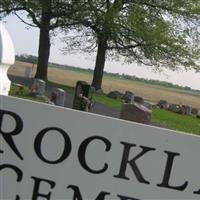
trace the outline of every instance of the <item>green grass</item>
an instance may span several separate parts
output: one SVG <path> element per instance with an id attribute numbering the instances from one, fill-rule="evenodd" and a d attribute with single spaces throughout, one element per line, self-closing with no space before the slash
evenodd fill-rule
<path id="1" fill-rule="evenodd" d="M 71 86 L 68 86 L 56 83 L 48 81 L 47 83 L 48 85 L 56 88 L 60 88 L 72 94 L 74 94 L 75 90 L 75 88 Z"/>
<path id="2" fill-rule="evenodd" d="M 196 116 L 193 116 L 183 115 L 175 113 L 165 110 L 157 108 L 158 109 L 153 109 L 152 114 L 152 120 L 153 124 L 170 129 L 184 132 L 200 135 L 200 119 L 196 118 Z M 97 102 L 101 103 L 109 107 L 120 110 L 122 105 L 122 101 L 119 99 L 112 99 L 108 97 L 104 94 L 103 95 L 99 95 L 95 94 L 93 97 L 93 99 Z"/>
<path id="3" fill-rule="evenodd" d="M 105 105 L 112 108 L 120 110 L 121 108 L 122 103 L 121 99 L 112 99 L 108 97 L 104 94 L 95 94 L 94 93 L 93 98 L 95 101 Z"/>
<path id="4" fill-rule="evenodd" d="M 23 94 L 18 94 L 16 93 L 17 89 L 16 85 L 13 85 L 12 83 L 9 94 L 10 96 L 14 96 L 20 98 L 22 98 L 34 101 L 42 102 L 46 102 L 43 98 L 33 97 L 32 97 L 29 95 L 30 91 L 31 90 L 27 87 L 25 85 L 22 93 Z"/>
<path id="5" fill-rule="evenodd" d="M 152 122 L 156 124 L 158 124 L 167 128 L 179 131 L 181 131 L 198 135 L 200 135 L 200 119 L 196 118 L 195 116 L 191 116 L 183 115 L 168 111 L 163 109 L 158 109 L 158 108 L 153 110 L 152 118 Z"/>

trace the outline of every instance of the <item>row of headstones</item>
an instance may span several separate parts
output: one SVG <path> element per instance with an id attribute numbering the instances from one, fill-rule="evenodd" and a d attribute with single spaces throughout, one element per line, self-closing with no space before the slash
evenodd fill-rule
<path id="1" fill-rule="evenodd" d="M 52 104 L 65 107 L 66 93 L 63 89 L 59 88 L 48 88 L 48 93 L 46 90 L 46 82 L 42 80 L 38 79 L 34 79 L 34 81 L 30 89 L 29 95 L 33 97 L 38 97 L 36 98 L 44 99 L 46 103 Z M 77 81 L 75 91 L 72 108 L 78 110 L 80 110 L 89 112 L 93 106 L 95 104 L 94 103 L 90 97 L 89 99 L 89 95 L 91 88 L 91 87 L 87 82 L 83 81 Z M 24 86 L 20 84 L 15 84 L 16 88 L 16 94 L 23 94 L 24 90 Z"/>
<path id="2" fill-rule="evenodd" d="M 59 88 L 52 88 L 51 92 L 50 90 L 50 94 L 49 98 L 50 102 L 49 103 L 64 107 L 65 103 L 66 95 L 66 93 L 63 89 Z M 34 84 L 34 85 L 36 89 L 36 93 L 37 91 L 40 95 L 41 93 L 42 91 L 42 95 L 44 95 L 46 90 L 46 85 L 45 81 L 39 79 L 35 79 Z"/>
<path id="3" fill-rule="evenodd" d="M 147 103 L 149 102 L 144 101 L 143 97 L 136 95 L 132 92 L 130 91 L 125 91 L 125 93 L 124 94 L 118 91 L 112 91 L 108 93 L 107 96 L 113 99 L 118 99 L 118 98 L 123 100 L 124 103 L 138 103 L 143 105 L 149 109 L 152 109 L 153 104 Z"/>
<path id="4" fill-rule="evenodd" d="M 123 103 L 127 103 L 131 104 L 136 103 L 140 104 L 151 110 L 152 108 L 156 107 L 156 105 L 152 103 L 145 101 L 143 97 L 136 95 L 132 92 L 130 91 L 125 91 L 125 93 L 124 94 L 118 91 L 112 91 L 108 93 L 107 96 L 114 99 L 122 99 L 123 101 Z"/>
<path id="5" fill-rule="evenodd" d="M 196 115 L 199 119 L 200 117 L 200 110 L 196 109 L 198 108 L 193 108 L 192 106 L 186 105 L 173 104 L 169 104 L 166 100 L 160 100 L 157 105 L 159 107 L 163 109 L 165 109 L 179 114 L 186 115 Z"/>
<path id="6" fill-rule="evenodd" d="M 169 104 L 164 100 L 160 100 L 157 105 L 144 101 L 144 99 L 143 98 L 139 96 L 135 96 L 134 93 L 130 92 L 131 91 L 126 91 L 125 94 L 121 93 L 117 91 L 111 91 L 107 96 L 114 99 L 121 98 L 123 101 L 123 105 L 120 114 L 120 118 L 126 120 L 133 121 L 146 124 L 151 124 L 151 120 L 152 108 L 157 107 L 163 108 L 180 114 L 189 115 L 194 114 L 198 118 L 200 118 L 200 110 L 193 108 L 190 106 L 185 105 Z"/>
<path id="7" fill-rule="evenodd" d="M 52 88 L 52 91 L 51 89 L 49 97 L 47 101 L 48 103 L 53 104 L 60 106 L 64 106 L 65 103 L 66 93 L 63 89 L 57 88 Z M 30 96 L 41 97 L 45 97 L 46 91 L 46 82 L 40 79 L 34 79 L 34 81 L 30 89 Z"/>

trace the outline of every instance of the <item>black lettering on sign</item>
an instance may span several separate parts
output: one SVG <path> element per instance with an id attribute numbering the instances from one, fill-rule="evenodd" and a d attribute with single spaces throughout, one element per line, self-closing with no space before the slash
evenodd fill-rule
<path id="1" fill-rule="evenodd" d="M 16 146 L 14 142 L 13 137 L 15 135 L 17 135 L 22 131 L 23 127 L 23 122 L 19 115 L 18 115 L 15 113 L 8 111 L 4 110 L 0 110 L 0 133 L 4 139 L 16 155 L 22 160 L 23 160 L 23 158 Z M 5 115 L 9 115 L 10 116 L 15 120 L 16 124 L 15 129 L 10 132 L 5 132 L 2 130 L 3 120 Z M 1 151 L 0 149 L 0 153 L 3 153 L 2 149 Z"/>
<path id="2" fill-rule="evenodd" d="M 91 142 L 95 140 L 99 140 L 103 142 L 105 144 L 106 148 L 106 152 L 108 152 L 110 150 L 111 146 L 111 142 L 107 139 L 103 137 L 97 136 L 92 136 L 92 137 L 85 139 L 81 144 L 78 151 L 78 155 L 79 161 L 82 167 L 86 170 L 91 173 L 98 174 L 102 173 L 106 171 L 108 167 L 108 165 L 109 164 L 105 163 L 103 168 L 99 170 L 95 170 L 90 168 L 87 163 L 86 160 L 86 151 L 88 146 Z"/>
<path id="3" fill-rule="evenodd" d="M 150 182 L 146 180 L 145 180 L 136 163 L 136 161 L 140 158 L 145 154 L 150 151 L 154 151 L 156 149 L 150 147 L 140 146 L 142 149 L 142 151 L 136 156 L 130 160 L 129 161 L 129 156 L 131 147 L 135 147 L 137 145 L 124 142 L 122 142 L 120 143 L 124 145 L 124 150 L 122 158 L 121 166 L 120 169 L 119 174 L 114 176 L 114 177 L 123 179 L 128 180 L 130 179 L 127 176 L 126 178 L 126 173 L 127 165 L 129 164 L 135 175 L 137 179 L 140 183 L 150 184 Z"/>
<path id="4" fill-rule="evenodd" d="M 7 164 L 2 164 L 4 165 L 0 165 L 0 171 L 4 169 L 8 169 L 7 168 L 12 170 L 16 173 L 17 177 L 16 181 L 19 182 L 22 180 L 23 176 L 23 172 L 17 167 L 13 165 Z M 15 199 L 17 200 L 20 200 L 19 194 L 18 196 L 17 194 Z"/>
<path id="5" fill-rule="evenodd" d="M 78 186 L 72 185 L 70 185 L 66 188 L 71 189 L 72 189 L 74 193 L 73 198 L 73 200 L 83 200 L 83 199 Z M 110 193 L 102 191 L 103 192 L 100 192 L 96 199 L 97 200 L 105 200 L 105 196 L 110 194 Z"/>
<path id="6" fill-rule="evenodd" d="M 47 194 L 45 194 L 39 193 L 40 185 L 42 182 L 47 184 L 50 185 L 50 189 L 53 189 L 55 187 L 56 183 L 50 180 L 40 178 L 36 177 L 31 177 L 34 181 L 34 187 L 33 191 L 32 200 L 36 200 L 40 197 L 42 197 L 48 200 L 50 200 L 51 194 L 51 192 L 50 192 Z"/>
<path id="7" fill-rule="evenodd" d="M 138 199 L 130 197 L 120 195 L 116 195 L 121 199 L 119 200 L 141 200 L 139 199 Z"/>
<path id="8" fill-rule="evenodd" d="M 194 194 L 199 194 L 200 196 L 200 188 L 199 190 L 194 192 Z"/>
<path id="9" fill-rule="evenodd" d="M 19 195 L 17 195 L 15 200 L 20 200 L 21 199 Z"/>
<path id="10" fill-rule="evenodd" d="M 71 151 L 71 142 L 69 137 L 67 133 L 63 130 L 59 128 L 55 127 L 49 127 L 51 128 L 46 128 L 39 132 L 36 138 L 35 137 L 34 148 L 36 153 L 39 158 L 43 161 L 49 164 L 57 164 L 65 160 L 69 155 Z M 41 149 L 42 142 L 43 138 L 49 131 L 56 131 L 63 136 L 64 140 L 65 143 L 63 152 L 61 156 L 57 160 L 51 161 L 46 159 L 43 155 Z"/>
<path id="11" fill-rule="evenodd" d="M 164 151 L 167 155 L 168 156 L 166 165 L 164 174 L 162 183 L 157 185 L 157 186 L 161 187 L 165 187 L 170 189 L 181 190 L 179 191 L 184 191 L 188 184 L 187 180 L 183 185 L 179 186 L 171 186 L 169 185 L 169 181 L 171 173 L 174 160 L 175 156 L 179 156 L 180 154 L 178 153 L 166 151 Z"/>

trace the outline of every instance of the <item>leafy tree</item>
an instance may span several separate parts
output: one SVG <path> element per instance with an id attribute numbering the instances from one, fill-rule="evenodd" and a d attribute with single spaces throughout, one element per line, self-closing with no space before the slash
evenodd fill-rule
<path id="1" fill-rule="evenodd" d="M 104 67 L 106 58 L 118 59 L 123 57 L 125 62 L 131 63 L 135 62 L 154 67 L 156 69 L 168 68 L 172 70 L 177 70 L 182 66 L 186 69 L 194 69 L 199 72 L 200 68 L 197 62 L 200 55 L 200 1 L 198 0 L 113 0 L 86 0 L 87 3 L 82 6 L 79 13 L 76 18 L 82 25 L 74 26 L 64 39 L 67 45 L 66 50 L 82 50 L 90 53 L 96 51 L 96 61 L 92 84 L 97 89 L 101 89 Z"/>
<path id="2" fill-rule="evenodd" d="M 0 9 L 1 17 L 11 14 L 15 14 L 21 21 L 30 26 L 36 27 L 40 29 L 39 41 L 38 56 L 38 64 L 37 71 L 35 77 L 46 80 L 47 79 L 48 59 L 49 61 L 50 47 L 51 44 L 50 39 L 50 33 L 56 29 L 63 26 L 63 25 L 67 26 L 71 25 L 70 19 L 67 20 L 66 16 L 71 16 L 76 11 L 72 11 L 71 1 L 69 0 L 12 0 L 2 0 Z M 27 17 L 31 20 L 31 24 L 23 19 L 21 14 L 23 14 L 25 13 Z M 63 21 L 62 17 L 65 17 L 65 21 Z"/>

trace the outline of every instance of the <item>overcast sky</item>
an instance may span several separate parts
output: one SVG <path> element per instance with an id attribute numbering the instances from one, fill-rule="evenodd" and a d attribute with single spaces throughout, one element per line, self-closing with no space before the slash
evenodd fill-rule
<path id="1" fill-rule="evenodd" d="M 139 67 L 135 64 L 128 65 L 118 62 L 113 62 L 107 61 L 104 69 L 108 72 L 118 73 L 123 74 L 121 73 L 132 75 L 136 75 L 137 77 L 141 77 L 149 79 L 153 79 L 162 80 L 170 82 L 184 86 L 188 86 L 195 89 L 200 89 L 200 73 L 195 73 L 194 71 L 182 72 L 172 72 L 167 70 L 163 73 L 155 73 L 150 70 L 150 68 L 141 66 Z M 35 28 L 29 28 L 18 19 L 14 16 L 10 16 L 3 20 L 5 26 L 9 32 L 12 38 L 15 48 L 16 54 L 24 54 L 24 53 L 33 55 L 37 56 L 38 48 L 39 29 Z M 69 65 L 75 66 L 83 68 L 89 68 L 94 69 L 95 61 L 95 55 L 83 55 L 79 53 L 77 54 L 73 54 L 63 55 L 60 50 L 64 47 L 62 42 L 60 40 L 60 34 L 53 38 L 51 47 L 50 60 L 52 62 Z"/>

